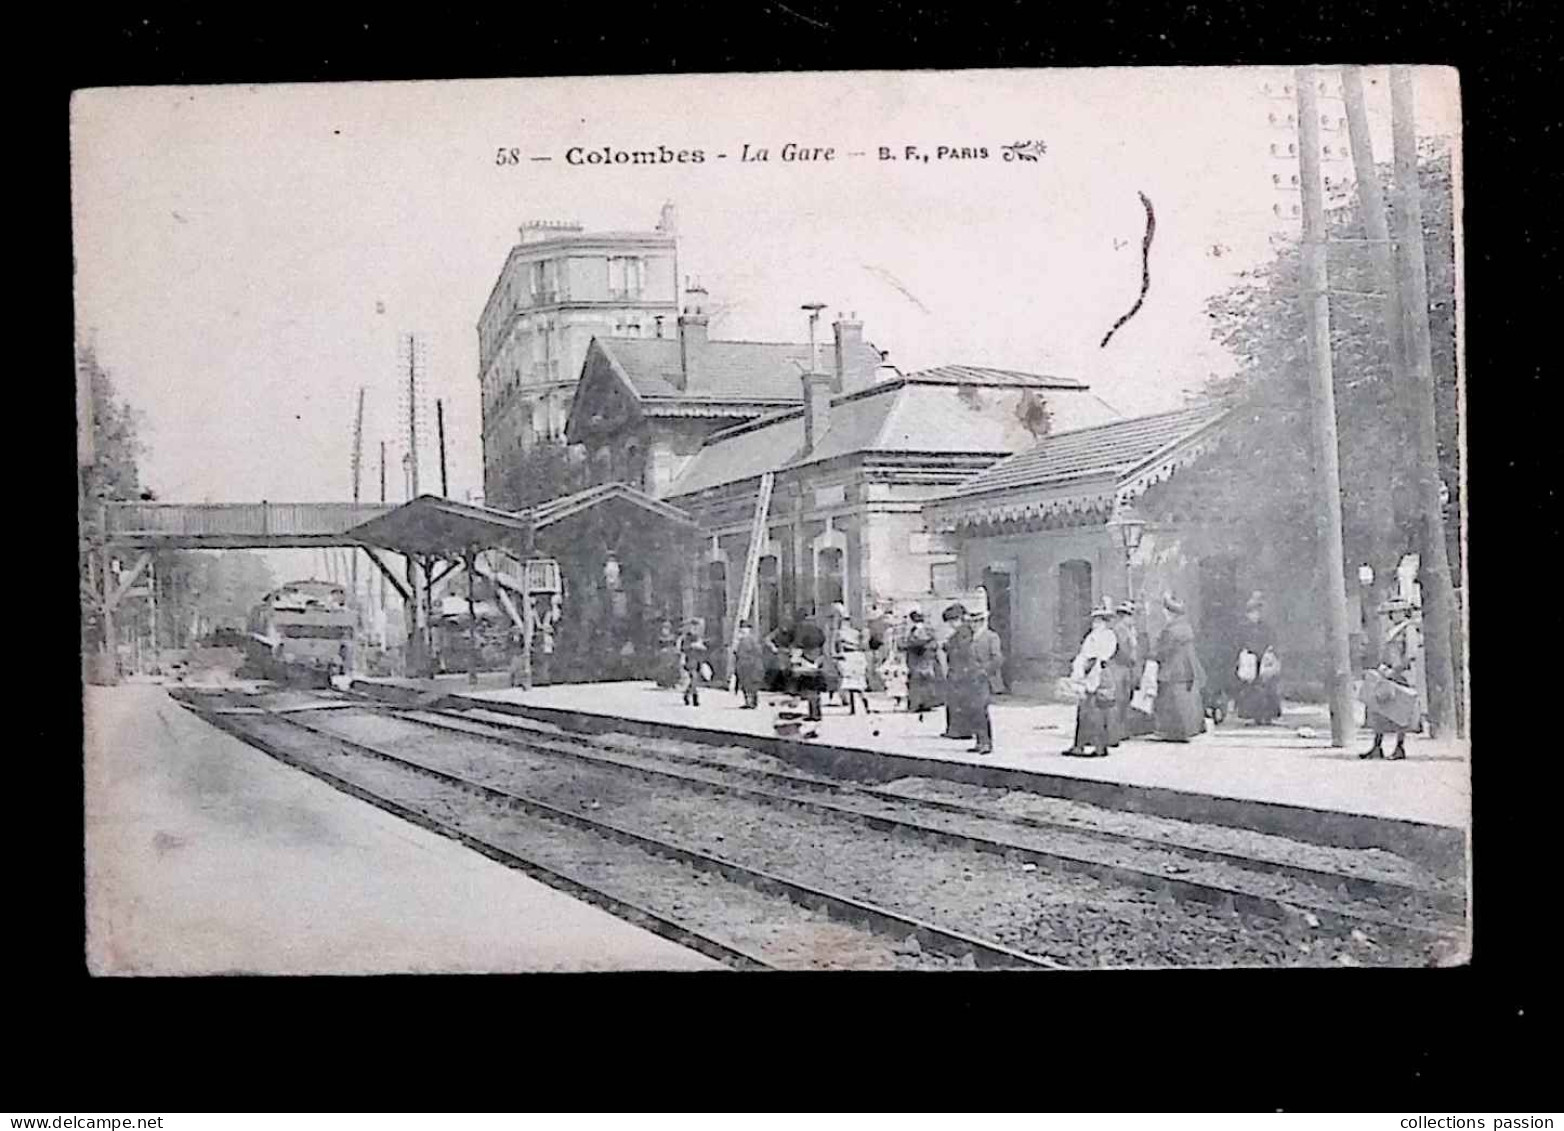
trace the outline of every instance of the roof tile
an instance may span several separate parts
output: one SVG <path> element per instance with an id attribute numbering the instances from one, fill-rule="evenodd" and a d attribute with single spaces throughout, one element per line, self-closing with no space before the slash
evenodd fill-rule
<path id="1" fill-rule="evenodd" d="M 1221 418 L 1226 410 L 1222 405 L 1206 403 L 1161 413 L 1050 434 L 1035 446 L 1000 461 L 946 495 L 945 498 L 961 498 L 1013 489 L 1031 488 L 1091 477 L 1125 474 L 1160 451 L 1193 435 Z"/>

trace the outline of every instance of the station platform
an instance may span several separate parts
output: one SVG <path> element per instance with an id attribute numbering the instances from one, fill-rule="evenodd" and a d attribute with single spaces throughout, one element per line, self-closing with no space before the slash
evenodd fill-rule
<path id="1" fill-rule="evenodd" d="M 684 706 L 680 692 L 641 682 L 551 685 L 528 690 L 506 687 L 503 676 L 483 675 L 475 686 L 463 675 L 432 679 L 359 681 L 450 695 L 582 729 L 625 731 L 737 743 L 808 764 L 805 747 L 883 756 L 873 775 L 879 779 L 930 774 L 1074 797 L 1079 800 L 1308 837 L 1314 825 L 1340 843 L 1374 843 L 1372 821 L 1434 829 L 1446 852 L 1459 854 L 1471 814 L 1467 743 L 1409 736 L 1405 761 L 1362 761 L 1356 756 L 1371 741 L 1365 732 L 1344 749 L 1331 748 L 1328 716 L 1323 705 L 1287 704 L 1280 723 L 1264 727 L 1229 721 L 1186 744 L 1130 739 L 1106 758 L 1063 757 L 1073 737 L 1074 706 L 997 697 L 991 710 L 996 752 L 982 757 L 970 752 L 971 742 L 945 739 L 943 709 L 918 717 L 879 701 L 874 715 L 848 715 L 846 708 L 828 704 L 811 740 L 777 739 L 774 726 L 779 696 L 763 695 L 760 710 L 742 710 L 740 697 L 723 689 L 702 689 L 700 707 Z"/>
<path id="2" fill-rule="evenodd" d="M 481 973 L 550 971 L 714 969 L 718 964 L 336 790 L 215 729 L 175 704 L 160 685 L 136 684 L 86 688 L 85 810 L 88 967 L 94 975 Z"/>

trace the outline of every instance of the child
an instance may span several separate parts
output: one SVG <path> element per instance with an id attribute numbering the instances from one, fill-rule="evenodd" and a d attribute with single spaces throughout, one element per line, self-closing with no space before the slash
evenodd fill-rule
<path id="1" fill-rule="evenodd" d="M 698 619 L 688 622 L 680 644 L 683 671 L 685 675 L 683 701 L 685 705 L 699 706 L 698 690 L 702 676 L 702 670 L 707 654 L 707 647 L 702 637 L 702 625 Z"/>
<path id="2" fill-rule="evenodd" d="M 866 713 L 873 713 L 867 698 L 868 670 L 867 656 L 861 649 L 859 632 L 849 624 L 844 624 L 837 633 L 838 648 L 837 665 L 840 677 L 839 690 L 850 710 L 850 714 L 856 715 L 858 702 L 862 700 Z"/>
<path id="3" fill-rule="evenodd" d="M 894 655 L 881 666 L 881 673 L 884 681 L 886 694 L 893 700 L 896 710 L 903 710 L 908 696 L 909 673 L 905 662 Z"/>

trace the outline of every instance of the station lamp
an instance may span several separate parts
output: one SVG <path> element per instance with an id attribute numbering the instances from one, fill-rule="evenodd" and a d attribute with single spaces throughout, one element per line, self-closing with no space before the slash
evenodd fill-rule
<path id="1" fill-rule="evenodd" d="M 1132 555 L 1141 543 L 1146 523 L 1126 500 L 1120 499 L 1115 504 L 1112 515 L 1106 524 L 1109 530 L 1115 532 L 1125 554 L 1126 586 L 1126 595 L 1130 601 L 1134 601 L 1131 568 Z"/>

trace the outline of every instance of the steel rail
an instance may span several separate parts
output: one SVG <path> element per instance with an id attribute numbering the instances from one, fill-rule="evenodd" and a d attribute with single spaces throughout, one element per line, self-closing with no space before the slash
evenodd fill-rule
<path id="1" fill-rule="evenodd" d="M 481 733 L 460 727 L 401 714 L 413 723 L 545 754 L 572 758 L 598 767 L 624 771 L 649 779 L 669 780 L 710 793 L 742 796 L 767 804 L 825 813 L 885 832 L 909 834 L 922 839 L 1009 858 L 1018 858 L 1052 870 L 1083 872 L 1097 878 L 1228 910 L 1241 911 L 1288 924 L 1306 913 L 1312 914 L 1329 929 L 1342 934 L 1363 927 L 1425 939 L 1445 938 L 1459 931 L 1408 923 L 1394 917 L 1352 911 L 1313 902 L 1260 895 L 1213 882 L 1187 879 L 1097 860 L 1060 850 L 1041 849 L 935 827 L 915 820 L 873 814 L 819 800 L 796 797 L 732 783 L 724 783 L 632 763 L 549 741 Z M 896 802 L 916 806 L 920 800 L 887 795 Z M 1158 850 L 1178 852 L 1178 848 L 1151 842 Z M 980 810 L 972 815 L 996 820 Z M 485 724 L 464 720 L 478 727 Z"/>
<path id="2" fill-rule="evenodd" d="M 296 757 L 262 735 L 255 734 L 239 721 L 242 717 L 228 711 L 218 718 L 186 702 L 185 706 L 212 725 L 281 762 L 306 773 L 343 792 L 392 815 L 457 842 L 494 861 L 666 939 L 696 951 L 736 970 L 771 970 L 776 968 L 766 961 L 540 863 L 492 843 L 372 791 L 304 759 Z M 286 722 L 282 716 L 268 716 Z"/>
<path id="3" fill-rule="evenodd" d="M 1049 818 L 1002 813 L 964 802 L 904 795 L 876 786 L 858 783 L 849 784 L 786 772 L 733 764 L 695 754 L 660 750 L 646 754 L 628 742 L 603 742 L 604 746 L 637 756 L 681 762 L 734 776 L 840 796 L 865 796 L 900 805 L 938 810 L 958 815 L 1047 832 L 1055 831 L 1151 850 L 1171 852 L 1214 864 L 1276 874 L 1330 888 L 1344 888 L 1349 896 L 1388 902 L 1426 902 L 1435 913 L 1463 918 L 1466 907 L 1464 898 L 1392 880 L 1364 877 L 1192 845 L 1071 824 Z M 428 708 L 395 706 L 369 698 L 363 706 L 403 715 L 433 727 L 474 734 L 480 733 L 418 716 L 436 714 L 471 726 L 492 728 L 495 740 L 524 746 L 533 741 L 583 741 L 569 732 L 552 733 L 537 726 L 468 717 L 468 712 L 482 708 Z M 524 732 L 540 737 L 521 740 L 505 732 Z"/>
<path id="4" fill-rule="evenodd" d="M 1066 969 L 1064 964 L 927 922 L 712 855 L 651 837 L 605 821 L 583 816 L 536 799 L 495 787 L 356 741 L 315 726 L 294 715 L 268 715 L 271 719 L 367 756 L 398 765 L 469 792 L 475 793 L 555 822 L 565 824 L 712 872 L 766 894 L 784 895 L 800 905 L 823 912 L 837 920 L 860 926 L 899 941 L 914 936 L 922 948 L 958 958 L 971 955 L 976 966 L 1007 969 L 1019 968 Z"/>

